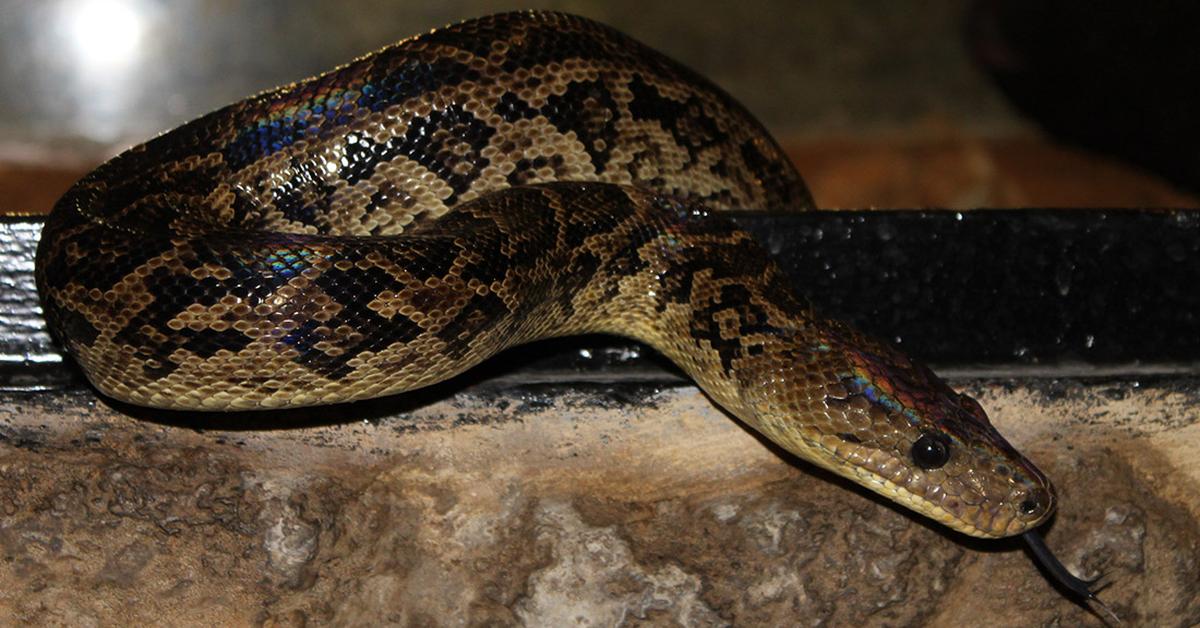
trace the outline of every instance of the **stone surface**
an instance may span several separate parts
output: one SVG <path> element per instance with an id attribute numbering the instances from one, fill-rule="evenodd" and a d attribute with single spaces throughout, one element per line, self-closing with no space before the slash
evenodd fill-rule
<path id="1" fill-rule="evenodd" d="M 478 388 L 284 415 L 202 417 L 111 406 L 86 390 L 0 394 L 0 615 L 20 623 L 216 625 L 770 625 L 1101 625 L 1100 619 L 1059 595 L 1016 542 L 979 542 L 945 532 L 780 453 L 717 410 L 696 389 L 519 388 L 498 392 Z M 1046 539 L 1069 567 L 1086 578 L 1102 573 L 1111 584 L 1102 595 L 1128 625 L 1188 626 L 1200 621 L 1200 487 L 1198 381 L 1177 379 L 1154 382 L 966 381 L 1004 431 L 1057 481 L 1063 506 Z"/>

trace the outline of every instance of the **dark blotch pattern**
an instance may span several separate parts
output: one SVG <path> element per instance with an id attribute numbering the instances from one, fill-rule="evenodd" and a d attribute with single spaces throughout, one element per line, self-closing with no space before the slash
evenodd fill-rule
<path id="1" fill-rule="evenodd" d="M 552 95 L 541 111 L 562 133 L 573 132 L 582 144 L 598 174 L 604 173 L 612 151 L 617 143 L 616 119 L 617 106 L 607 87 L 600 81 L 571 83 L 563 95 Z"/>

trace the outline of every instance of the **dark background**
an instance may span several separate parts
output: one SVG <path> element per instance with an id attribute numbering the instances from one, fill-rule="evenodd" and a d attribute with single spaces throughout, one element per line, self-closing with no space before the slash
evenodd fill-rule
<path id="1" fill-rule="evenodd" d="M 1196 205 L 1181 189 L 1194 189 L 1191 129 L 1196 125 L 1187 93 L 1194 81 L 1196 10 L 1183 3 L 1076 3 L 1014 0 L 965 2 L 952 0 L 805 2 L 778 0 L 673 3 L 630 0 L 533 1 L 520 3 L 461 0 L 422 3 L 379 0 L 197 0 L 189 3 L 157 0 L 0 0 L 0 212 L 44 212 L 70 182 L 107 156 L 192 117 L 262 89 L 303 78 L 400 39 L 461 19 L 521 7 L 570 11 L 608 22 L 696 68 L 742 100 L 786 146 L 823 207 L 911 207 Z"/>

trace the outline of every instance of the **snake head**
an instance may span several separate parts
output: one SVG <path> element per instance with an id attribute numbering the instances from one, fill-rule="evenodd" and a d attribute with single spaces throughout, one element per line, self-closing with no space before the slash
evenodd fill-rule
<path id="1" fill-rule="evenodd" d="M 1017 535 L 1043 523 L 1055 508 L 1055 494 L 1047 478 L 995 430 L 981 406 L 972 398 L 954 391 L 931 371 L 892 348 L 833 322 L 807 351 L 782 349 L 759 357 L 774 362 L 771 380 L 746 387 L 759 428 L 791 451 L 911 509 L 968 535 L 989 538 Z M 780 393 L 785 388 L 810 391 L 802 395 Z M 803 386 L 785 380 L 799 378 Z"/>

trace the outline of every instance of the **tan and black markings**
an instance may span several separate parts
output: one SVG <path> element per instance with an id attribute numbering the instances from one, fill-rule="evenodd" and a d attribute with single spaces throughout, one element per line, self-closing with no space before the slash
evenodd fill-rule
<path id="1" fill-rule="evenodd" d="M 1044 521 L 1054 508 L 1053 491 L 1043 475 L 996 432 L 979 406 L 891 348 L 812 312 L 795 297 L 778 269 L 752 239 L 709 210 L 811 208 L 809 193 L 777 145 L 738 103 L 692 72 L 607 27 L 577 17 L 541 12 L 505 14 L 459 24 L 391 46 L 324 75 L 243 100 L 127 151 L 82 179 L 63 197 L 47 221 L 38 253 L 37 274 L 49 324 L 100 392 L 128 402 L 158 407 L 222 411 L 327 404 L 404 392 L 445 379 L 510 346 L 540 338 L 590 332 L 621 334 L 646 342 L 682 367 L 717 403 L 788 450 L 967 534 L 990 537 L 1023 533 Z"/>

